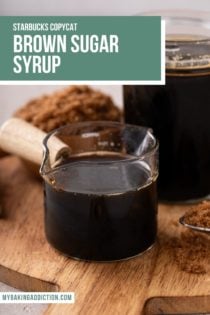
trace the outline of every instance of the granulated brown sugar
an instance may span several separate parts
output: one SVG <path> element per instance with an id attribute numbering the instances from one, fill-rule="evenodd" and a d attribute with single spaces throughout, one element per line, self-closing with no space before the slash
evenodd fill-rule
<path id="1" fill-rule="evenodd" d="M 175 261 L 181 270 L 189 273 L 198 274 L 203 274 L 207 273 L 210 267 L 210 239 L 205 235 L 192 231 L 187 230 L 180 234 L 182 235 L 178 238 L 171 240 L 171 247 L 173 250 Z"/>
<path id="2" fill-rule="evenodd" d="M 207 273 L 210 268 L 210 237 L 206 234 L 202 234 L 198 232 L 187 230 L 183 231 L 178 239 L 176 238 L 170 241 L 170 245 L 174 253 L 175 261 L 181 270 L 191 273 L 198 274 L 202 274 Z M 185 219 L 185 223 L 192 225 L 204 227 L 210 227 L 210 202 L 204 201 L 204 202 L 191 208 L 184 215 Z"/>
<path id="3" fill-rule="evenodd" d="M 95 90 L 87 86 L 71 86 L 61 91 L 58 91 L 50 95 L 46 95 L 30 101 L 16 112 L 15 116 L 23 119 L 29 122 L 35 126 L 47 132 L 66 124 L 75 122 L 84 121 L 106 120 L 115 121 L 120 121 L 122 117 L 122 113 L 115 105 L 109 96 L 101 92 Z"/>
<path id="4" fill-rule="evenodd" d="M 205 201 L 205 202 L 202 203 L 194 207 L 192 207 L 189 211 L 188 210 L 184 216 L 185 219 L 184 220 L 186 224 L 193 225 L 203 227 L 209 227 L 210 229 L 210 202 Z"/>

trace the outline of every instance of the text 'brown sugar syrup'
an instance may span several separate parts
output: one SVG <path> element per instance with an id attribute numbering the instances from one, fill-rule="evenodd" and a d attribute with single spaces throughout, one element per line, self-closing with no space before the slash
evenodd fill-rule
<path id="1" fill-rule="evenodd" d="M 65 163 L 57 166 L 52 172 L 53 183 L 45 182 L 45 228 L 48 241 L 57 249 L 69 256 L 81 259 L 99 261 L 118 260 L 134 256 L 149 248 L 155 241 L 157 229 L 157 209 L 156 178 L 151 178 L 151 173 L 149 167 L 145 162 L 134 160 L 128 163 L 129 157 L 122 154 L 106 152 L 102 154 L 93 153 L 95 154 L 85 154 L 69 158 Z"/>
<path id="2" fill-rule="evenodd" d="M 210 39 L 193 36 L 183 35 L 180 37 L 172 36 L 167 40 L 166 47 L 166 85 L 162 86 L 124 86 L 125 121 L 128 123 L 136 124 L 144 126 L 151 127 L 159 141 L 159 167 L 158 192 L 160 200 L 175 201 L 182 201 L 202 198 L 206 196 L 210 193 L 210 95 Z"/>

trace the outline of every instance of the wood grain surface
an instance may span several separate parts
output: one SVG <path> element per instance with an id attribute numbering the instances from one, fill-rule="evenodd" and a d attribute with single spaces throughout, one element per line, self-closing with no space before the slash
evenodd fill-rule
<path id="1" fill-rule="evenodd" d="M 185 210 L 186 206 L 164 205 L 159 205 L 159 237 L 157 242 L 151 250 L 140 256 L 127 261 L 111 263 L 94 263 L 82 262 L 66 258 L 51 247 L 47 242 L 44 235 L 43 218 L 44 214 L 43 205 L 43 194 L 41 182 L 31 176 L 16 157 L 7 157 L 0 160 L 0 195 L 2 200 L 4 212 L 3 216 L 0 220 L 0 281 L 4 282 L 19 289 L 27 291 L 74 291 L 76 296 L 75 304 L 50 305 L 46 312 L 47 315 L 79 314 L 92 315 L 157 314 L 186 314 L 210 312 L 210 273 L 199 275 L 190 274 L 180 270 L 174 261 L 171 249 L 165 246 L 162 240 L 171 238 L 179 233 L 183 228 L 174 223 Z"/>

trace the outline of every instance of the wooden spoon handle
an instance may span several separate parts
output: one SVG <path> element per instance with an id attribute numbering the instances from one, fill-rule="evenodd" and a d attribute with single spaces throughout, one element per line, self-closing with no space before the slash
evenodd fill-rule
<path id="1" fill-rule="evenodd" d="M 47 134 L 39 129 L 24 121 L 18 118 L 11 118 L 4 123 L 0 129 L 0 148 L 6 152 L 8 152 L 39 165 L 41 164 L 43 155 L 43 148 L 42 143 Z M 62 141 L 55 137 L 52 137 L 50 141 L 50 153 L 52 160 L 56 160 L 59 155 L 59 152 L 70 149 Z"/>

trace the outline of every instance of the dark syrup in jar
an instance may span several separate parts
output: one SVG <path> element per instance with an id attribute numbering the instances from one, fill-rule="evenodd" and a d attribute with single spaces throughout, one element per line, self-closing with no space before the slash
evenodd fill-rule
<path id="1" fill-rule="evenodd" d="M 69 256 L 81 259 L 99 261 L 118 260 L 134 256 L 149 248 L 155 241 L 157 229 L 157 210 L 156 179 L 152 179 L 147 165 L 139 161 L 123 161 L 125 156 L 118 154 L 107 154 L 101 155 L 95 154 L 71 158 L 62 165 L 55 168 L 52 172 L 53 183 L 45 183 L 45 228 L 48 241 L 57 249 Z"/>
<path id="2" fill-rule="evenodd" d="M 182 201 L 200 198 L 207 196 L 210 192 L 210 124 L 209 120 L 210 114 L 210 69 L 199 70 L 195 69 L 181 74 L 173 70 L 166 73 L 166 86 L 124 86 L 125 121 L 128 123 L 151 127 L 159 141 L 159 165 L 158 194 L 160 199 L 171 201 Z"/>

